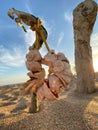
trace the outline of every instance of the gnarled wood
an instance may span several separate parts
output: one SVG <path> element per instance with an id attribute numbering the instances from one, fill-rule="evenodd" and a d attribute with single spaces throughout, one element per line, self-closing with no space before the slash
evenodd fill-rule
<path id="1" fill-rule="evenodd" d="M 77 76 L 77 90 L 78 92 L 87 93 L 91 93 L 95 91 L 94 73 L 92 58 L 92 52 L 90 44 L 90 37 L 93 30 L 93 27 L 96 20 L 97 10 L 97 4 L 92 0 L 85 0 L 85 1 L 81 3 L 74 9 L 73 14 L 73 22 L 74 34 L 75 52 L 75 61 Z"/>

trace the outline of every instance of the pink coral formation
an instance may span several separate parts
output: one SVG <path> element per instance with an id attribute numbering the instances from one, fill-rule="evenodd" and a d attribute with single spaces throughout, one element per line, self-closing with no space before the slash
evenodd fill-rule
<path id="1" fill-rule="evenodd" d="M 58 94 L 68 85 L 71 79 L 72 75 L 70 68 L 70 65 L 68 60 L 64 55 L 63 53 L 54 54 L 56 53 L 53 51 L 48 52 L 42 59 L 42 57 L 38 50 L 29 50 L 28 54 L 26 56 L 26 66 L 29 71 L 27 75 L 30 77 L 30 81 L 29 79 L 23 86 L 24 90 L 24 95 L 28 94 L 32 92 L 37 94 L 37 98 L 40 102 L 44 100 L 46 98 L 52 100 L 54 100 L 58 98 Z M 42 64 L 47 65 L 49 67 L 47 79 L 45 79 L 45 71 L 43 67 L 42 69 Z"/>

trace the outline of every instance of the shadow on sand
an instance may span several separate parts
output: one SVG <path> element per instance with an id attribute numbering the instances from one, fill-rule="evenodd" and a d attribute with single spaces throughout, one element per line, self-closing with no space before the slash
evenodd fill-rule
<path id="1" fill-rule="evenodd" d="M 13 111 L 15 108 L 14 106 L 14 109 L 9 109 L 11 110 L 9 115 L 5 115 L 4 113 L 1 113 L 0 120 L 0 130 L 97 130 L 98 128 L 98 88 L 96 92 L 96 93 L 85 95 L 87 94 L 82 94 L 76 93 L 75 89 L 76 88 L 72 86 L 72 87 L 62 93 L 59 100 L 55 101 L 47 101 L 47 100 L 43 103 L 44 105 L 44 110 L 40 112 L 33 114 L 27 113 L 25 110 L 25 108 L 21 110 Z M 2 88 L 2 90 L 0 92 L 0 97 L 2 100 L 1 107 L 0 109 L 3 109 L 3 105 L 5 108 L 6 106 L 2 103 L 7 100 L 9 105 L 15 104 L 17 99 L 18 99 L 19 87 L 14 87 L 10 88 L 8 87 L 6 88 Z M 13 102 L 12 103 L 12 104 L 9 103 Z M 8 94 L 10 93 L 11 95 Z"/>

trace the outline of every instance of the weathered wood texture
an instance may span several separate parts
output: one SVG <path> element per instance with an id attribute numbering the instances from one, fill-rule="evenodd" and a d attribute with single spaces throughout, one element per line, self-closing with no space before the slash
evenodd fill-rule
<path id="1" fill-rule="evenodd" d="M 77 76 L 77 91 L 83 93 L 91 93 L 95 91 L 94 71 L 93 67 L 92 56 L 92 50 L 90 45 L 90 41 L 91 33 L 92 33 L 94 24 L 96 20 L 97 12 L 97 4 L 92 0 L 85 0 L 85 1 L 79 4 L 73 11 L 73 22 L 74 34 L 75 52 L 75 61 Z"/>

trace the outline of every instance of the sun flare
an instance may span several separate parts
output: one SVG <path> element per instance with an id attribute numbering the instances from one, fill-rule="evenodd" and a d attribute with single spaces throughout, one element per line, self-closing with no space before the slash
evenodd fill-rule
<path id="1" fill-rule="evenodd" d="M 93 60 L 94 71 L 97 72 L 98 72 L 98 58 L 97 58 Z"/>

